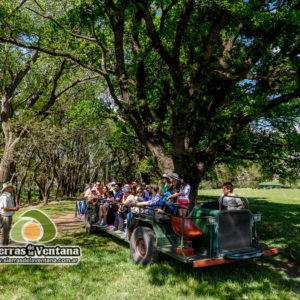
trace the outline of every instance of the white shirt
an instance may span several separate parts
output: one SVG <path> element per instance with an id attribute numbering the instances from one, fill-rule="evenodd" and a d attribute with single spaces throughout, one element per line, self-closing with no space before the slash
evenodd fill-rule
<path id="1" fill-rule="evenodd" d="M 136 202 L 137 198 L 137 196 L 131 195 L 129 195 L 126 199 L 125 201 L 128 202 L 128 205 L 132 205 Z"/>
<path id="2" fill-rule="evenodd" d="M 89 187 L 84 193 L 84 197 L 88 197 L 91 190 Z"/>
<path id="3" fill-rule="evenodd" d="M 226 205 L 226 209 L 230 210 L 231 209 L 237 209 L 237 207 L 243 205 L 243 203 L 241 199 L 240 198 L 236 198 L 238 197 L 237 195 L 233 193 L 230 193 L 226 196 L 224 196 L 224 193 L 219 199 L 219 204 L 222 201 L 222 203 L 225 207 Z M 222 197 L 224 197 L 223 200 L 223 202 L 222 199 Z M 234 197 L 229 197 L 232 196 Z"/>
<path id="4" fill-rule="evenodd" d="M 181 195 L 177 198 L 185 200 L 189 200 L 190 190 L 191 192 L 191 186 L 188 184 L 187 184 L 184 186 L 181 185 L 179 193 L 182 194 L 186 193 L 185 195 Z"/>
<path id="5" fill-rule="evenodd" d="M 3 209 L 4 207 L 11 208 L 15 207 L 13 198 L 11 194 L 7 192 L 5 192 L 1 194 L 0 199 L 0 215 L 7 216 L 12 216 L 14 213 L 14 211 L 3 211 Z"/>

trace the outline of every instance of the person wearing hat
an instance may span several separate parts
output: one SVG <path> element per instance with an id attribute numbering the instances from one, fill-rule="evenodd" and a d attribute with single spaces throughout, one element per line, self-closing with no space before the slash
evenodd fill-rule
<path id="1" fill-rule="evenodd" d="M 185 216 L 187 212 L 187 208 L 189 204 L 189 196 L 191 189 L 191 187 L 187 182 L 186 176 L 182 175 L 179 178 L 178 174 L 174 173 L 173 173 L 171 177 L 174 180 L 180 179 L 181 184 L 178 188 L 178 186 L 172 190 L 172 195 L 166 198 L 168 200 L 176 198 L 178 200 L 176 201 L 179 205 L 179 216 Z"/>
<path id="2" fill-rule="evenodd" d="M 166 197 L 165 196 L 165 193 L 169 192 L 169 176 L 167 174 L 163 174 L 161 178 L 162 180 L 163 185 L 162 186 L 162 193 L 163 201 Z"/>
<path id="3" fill-rule="evenodd" d="M 172 187 L 169 182 L 171 177 L 166 174 L 163 174 L 162 177 L 162 183 L 163 183 L 161 195 L 162 197 L 162 201 L 164 204 L 165 209 L 164 207 L 165 212 L 173 214 L 176 212 L 176 208 L 172 205 L 170 204 L 175 202 L 175 198 L 171 198 L 168 200 L 167 198 L 171 196 L 172 195 L 170 191 L 170 190 Z"/>
<path id="4" fill-rule="evenodd" d="M 14 187 L 12 183 L 8 182 L 3 184 L 3 186 L 1 190 L 0 201 L 0 246 L 7 245 L 8 245 L 9 239 L 9 234 L 12 221 L 12 217 L 14 213 L 14 212 L 19 210 L 19 206 L 15 206 L 13 196 Z"/>

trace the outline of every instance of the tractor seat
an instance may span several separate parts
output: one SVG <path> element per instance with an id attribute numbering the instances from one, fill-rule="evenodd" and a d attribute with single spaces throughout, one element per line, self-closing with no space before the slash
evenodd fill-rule
<path id="1" fill-rule="evenodd" d="M 183 236 L 185 239 L 202 235 L 203 234 L 201 230 L 200 230 L 194 225 L 190 219 L 186 218 L 185 217 L 184 224 L 184 231 Z M 183 235 L 182 234 L 182 223 L 183 219 L 179 217 L 175 217 L 173 216 L 171 220 L 173 231 L 179 236 Z"/>

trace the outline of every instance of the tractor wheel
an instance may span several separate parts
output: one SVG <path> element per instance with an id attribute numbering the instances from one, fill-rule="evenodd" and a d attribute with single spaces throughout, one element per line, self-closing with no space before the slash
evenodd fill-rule
<path id="1" fill-rule="evenodd" d="M 145 265 L 153 263 L 158 260 L 158 252 L 156 246 L 156 239 L 155 234 L 151 228 L 145 227 L 138 227 L 134 229 L 134 230 L 131 236 L 130 243 L 130 250 L 132 259 L 138 264 L 142 264 Z"/>
<path id="2" fill-rule="evenodd" d="M 94 212 L 90 209 L 86 211 L 85 216 L 85 225 L 86 233 L 90 234 L 95 232 L 95 227 L 92 226 L 94 222 Z"/>

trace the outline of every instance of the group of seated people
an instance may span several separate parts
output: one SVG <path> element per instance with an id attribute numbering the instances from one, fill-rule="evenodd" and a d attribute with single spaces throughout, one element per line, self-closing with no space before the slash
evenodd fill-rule
<path id="1" fill-rule="evenodd" d="M 157 184 L 146 185 L 145 183 L 139 184 L 135 181 L 129 184 L 121 184 L 114 182 L 109 183 L 102 188 L 100 180 L 94 184 L 87 184 L 84 192 L 80 195 L 87 200 L 78 202 L 78 210 L 83 216 L 86 208 L 87 202 L 99 206 L 99 219 L 96 224 L 111 228 L 119 233 L 125 232 L 125 220 L 127 220 L 126 225 L 127 232 L 131 220 L 137 212 L 142 212 L 147 215 L 151 215 L 154 209 L 159 209 L 164 208 L 164 210 L 170 213 L 177 213 L 183 216 L 185 215 L 189 204 L 189 196 L 191 188 L 187 182 L 185 176 L 180 176 L 176 173 L 169 175 L 163 173 L 162 180 L 162 186 L 160 189 Z"/>
<path id="2" fill-rule="evenodd" d="M 84 215 L 87 203 L 92 203 L 99 207 L 99 219 L 96 224 L 104 226 L 117 232 L 127 234 L 130 223 L 135 214 L 142 212 L 147 215 L 151 215 L 154 209 L 162 209 L 166 212 L 172 214 L 177 214 L 180 216 L 186 216 L 191 188 L 190 184 L 188 184 L 186 176 L 175 173 L 169 175 L 163 174 L 161 180 L 162 184 L 160 188 L 156 184 L 146 185 L 145 183 L 139 184 L 135 181 L 130 184 L 121 184 L 114 182 L 109 183 L 102 188 L 100 180 L 94 184 L 87 184 L 84 192 L 80 195 L 87 200 L 78 202 L 78 209 L 82 216 Z M 228 182 L 223 184 L 223 195 L 219 198 L 219 202 L 223 209 L 244 208 L 242 201 L 233 193 L 233 185 Z M 125 220 L 127 220 L 125 229 Z"/>

